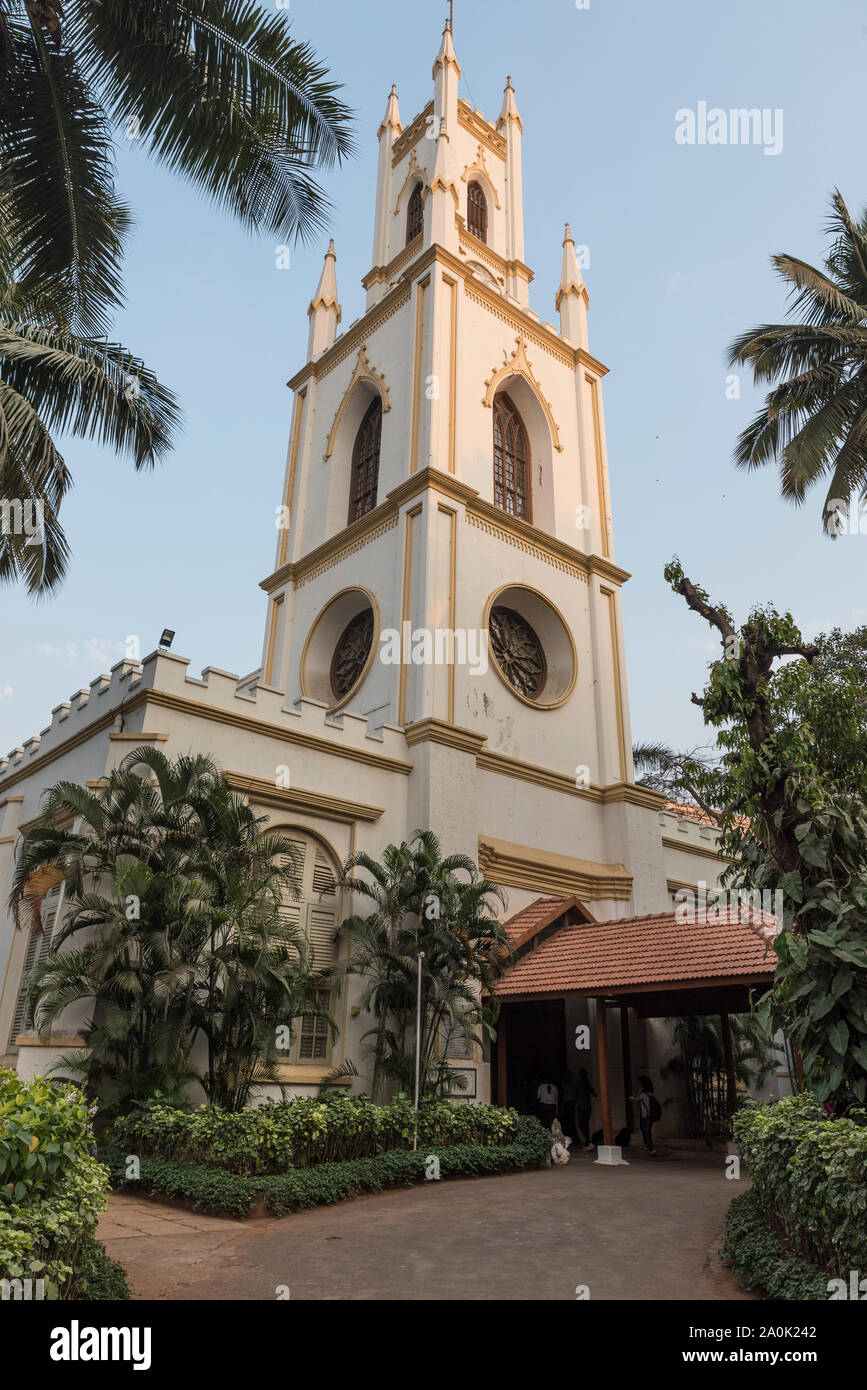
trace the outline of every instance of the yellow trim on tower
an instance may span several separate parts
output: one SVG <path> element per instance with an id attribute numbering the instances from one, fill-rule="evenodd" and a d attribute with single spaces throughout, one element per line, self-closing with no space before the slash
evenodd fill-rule
<path id="1" fill-rule="evenodd" d="M 622 694 L 622 678 L 616 605 L 616 596 L 613 590 L 600 586 L 600 593 L 608 599 L 612 650 L 613 674 L 615 689 L 615 700 L 621 781 L 627 782 L 627 757 Z"/>
<path id="2" fill-rule="evenodd" d="M 270 686 L 274 675 L 273 666 L 278 624 L 281 617 L 281 612 L 285 598 L 285 593 L 279 595 L 272 601 L 265 672 L 265 684 Z"/>
<path id="3" fill-rule="evenodd" d="M 295 398 L 290 441 L 289 460 L 283 505 L 287 512 L 287 521 L 290 517 L 294 498 L 294 488 L 302 420 L 308 388 L 304 387 Z M 290 526 L 286 525 L 282 529 L 278 547 L 277 568 L 286 562 Z"/>
<path id="4" fill-rule="evenodd" d="M 610 555 L 610 538 L 604 472 L 598 392 L 598 379 L 585 372 L 585 381 L 590 389 L 596 467 L 600 530 L 603 554 L 607 559 Z"/>
<path id="5" fill-rule="evenodd" d="M 416 472 L 419 466 L 418 449 L 421 406 L 420 401 L 423 346 L 424 304 L 426 290 L 430 282 L 430 274 L 416 284 L 416 306 L 413 369 L 411 436 L 410 459 L 410 473 Z"/>
<path id="6" fill-rule="evenodd" d="M 415 523 L 424 510 L 420 505 L 407 513 L 404 551 L 403 582 L 402 586 L 401 661 L 399 680 L 398 713 L 398 724 L 406 723 L 406 699 L 408 652 L 404 650 L 404 624 L 410 620 L 413 552 Z"/>

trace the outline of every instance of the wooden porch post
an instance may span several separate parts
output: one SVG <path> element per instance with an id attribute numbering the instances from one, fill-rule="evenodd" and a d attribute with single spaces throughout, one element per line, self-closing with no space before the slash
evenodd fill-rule
<path id="1" fill-rule="evenodd" d="M 730 1117 L 734 1117 L 737 1107 L 737 1096 L 731 1031 L 728 1013 L 724 1012 L 720 1015 L 727 1076 L 728 1108 Z"/>
<path id="2" fill-rule="evenodd" d="M 599 997 L 596 1001 L 596 1023 L 597 1045 L 599 1064 L 600 1094 L 603 1125 L 603 1144 L 610 1146 L 614 1144 L 608 1066 L 607 1011 L 605 1000 Z"/>
<path id="3" fill-rule="evenodd" d="M 634 1120 L 633 1107 L 631 1099 L 632 1081 L 632 1070 L 631 1045 L 629 1027 L 629 1006 L 620 1005 L 621 1047 L 623 1078 L 625 1123 L 630 1133 L 634 1131 Z"/>
<path id="4" fill-rule="evenodd" d="M 497 1023 L 497 1070 L 498 1081 L 497 1088 L 497 1102 L 500 1107 L 508 1106 L 507 1031 L 505 1005 L 501 1005 L 501 1011 Z"/>

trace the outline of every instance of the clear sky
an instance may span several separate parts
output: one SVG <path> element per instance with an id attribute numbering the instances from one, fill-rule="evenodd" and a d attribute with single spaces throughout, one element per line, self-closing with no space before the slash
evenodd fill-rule
<path id="1" fill-rule="evenodd" d="M 854 213 L 867 204 L 867 12 L 858 0 L 593 0 L 582 10 L 573 1 L 456 0 L 455 42 L 463 73 L 461 94 L 494 119 L 511 73 L 523 122 L 527 260 L 535 271 L 531 306 L 553 322 L 564 220 L 589 251 L 590 347 L 611 369 L 604 388 L 617 561 L 634 575 L 623 594 L 634 736 L 686 746 L 706 741 L 699 714 L 688 702 L 714 652 L 710 633 L 663 584 L 662 567 L 676 551 L 689 574 L 743 617 L 751 603 L 770 601 L 791 610 L 806 633 L 867 622 L 867 536 L 824 539 L 819 524 L 823 490 L 798 511 L 780 500 L 774 470 L 745 476 L 731 465 L 732 444 L 760 401 L 744 376 L 739 400 L 726 399 L 726 345 L 738 331 L 784 317 L 785 295 L 768 262 L 777 250 L 819 260 L 830 191 L 838 185 Z M 127 635 L 139 635 L 143 654 L 154 648 L 164 625 L 177 629 L 174 650 L 190 658 L 192 675 L 208 663 L 243 675 L 259 664 L 266 599 L 257 584 L 272 568 L 291 399 L 284 382 L 305 362 L 308 306 L 328 239 L 293 251 L 290 270 L 277 270 L 274 241 L 252 239 L 187 186 L 153 164 L 119 132 L 118 185 L 136 213 L 136 233 L 126 263 L 128 299 L 115 333 L 181 395 L 187 424 L 177 449 L 156 475 L 143 476 L 98 447 L 67 440 L 66 456 L 76 482 L 62 515 L 74 556 L 60 596 L 37 603 L 10 588 L 0 590 L 0 749 L 9 750 L 50 723 L 50 710 L 121 657 Z M 364 310 L 360 279 L 370 267 L 378 126 L 394 81 L 405 126 L 432 94 L 431 72 L 447 3 L 359 4 L 344 0 L 291 0 L 292 28 L 326 60 L 358 117 L 359 157 L 325 179 L 331 197 L 344 328 Z M 709 107 L 783 110 L 783 146 L 776 156 L 758 146 L 678 145 L 675 113 L 704 101 Z"/>

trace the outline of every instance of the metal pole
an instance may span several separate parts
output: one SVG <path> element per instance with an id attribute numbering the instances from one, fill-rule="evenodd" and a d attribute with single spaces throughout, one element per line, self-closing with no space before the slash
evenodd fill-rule
<path id="1" fill-rule="evenodd" d="M 425 953 L 419 950 L 418 955 L 417 1008 L 416 1041 L 415 1072 L 414 1127 L 414 1137 L 413 1150 L 417 1150 L 418 1114 L 419 1104 L 420 1078 L 421 1019 L 422 973 L 422 961 Z"/>

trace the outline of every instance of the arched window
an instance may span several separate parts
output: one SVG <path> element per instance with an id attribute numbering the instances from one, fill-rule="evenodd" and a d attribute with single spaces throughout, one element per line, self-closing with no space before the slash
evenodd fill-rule
<path id="1" fill-rule="evenodd" d="M 482 185 L 476 179 L 468 184 L 467 199 L 467 225 L 470 233 L 483 242 L 487 242 L 487 224 L 488 220 L 487 201 Z"/>
<path id="2" fill-rule="evenodd" d="M 407 210 L 406 243 L 410 242 L 423 230 L 423 215 L 422 184 L 417 182 L 410 197 Z"/>
<path id="3" fill-rule="evenodd" d="M 350 524 L 370 511 L 376 506 L 381 436 L 382 403 L 378 395 L 372 402 L 366 413 L 357 433 L 353 451 L 348 520 Z"/>
<path id="4" fill-rule="evenodd" d="M 530 466 L 531 460 L 527 434 L 519 413 L 508 395 L 500 393 L 494 399 L 494 504 L 511 515 L 531 522 Z"/>

